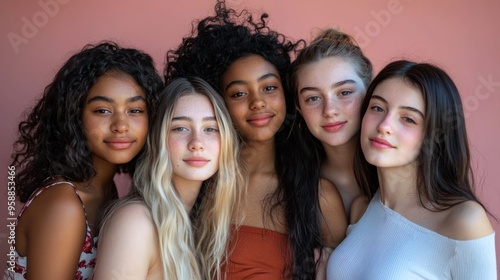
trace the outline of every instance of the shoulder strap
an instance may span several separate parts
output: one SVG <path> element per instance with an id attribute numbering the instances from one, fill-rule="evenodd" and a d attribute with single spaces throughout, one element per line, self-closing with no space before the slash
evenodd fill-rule
<path id="1" fill-rule="evenodd" d="M 78 191 L 72 183 L 68 181 L 62 181 L 60 182 L 55 182 L 44 186 L 37 189 L 28 199 L 20 211 L 18 215 L 18 219 L 19 219 L 26 208 L 30 205 L 32 201 L 44 191 L 49 188 L 53 186 L 63 184 L 67 184 L 71 186 L 75 192 L 83 207 L 83 202 L 80 197 Z"/>

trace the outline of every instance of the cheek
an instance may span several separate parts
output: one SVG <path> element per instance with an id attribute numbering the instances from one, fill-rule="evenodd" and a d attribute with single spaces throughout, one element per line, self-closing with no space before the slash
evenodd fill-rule
<path id="1" fill-rule="evenodd" d="M 361 104 L 362 106 L 363 97 L 364 96 L 360 95 L 355 98 L 350 99 L 342 102 L 341 107 L 346 115 L 349 115 L 354 118 L 360 118 Z"/>
<path id="2" fill-rule="evenodd" d="M 100 133 L 99 129 L 93 128 L 89 129 L 86 129 L 85 132 L 86 138 L 89 139 L 89 140 L 98 138 L 101 133 Z"/>
<path id="3" fill-rule="evenodd" d="M 281 93 L 277 95 L 273 102 L 276 109 L 282 111 L 286 113 L 286 102 L 285 97 L 283 92 L 281 92 Z"/>
<path id="4" fill-rule="evenodd" d="M 274 96 L 273 97 L 273 98 L 266 100 L 268 108 L 275 111 L 277 113 L 276 117 L 281 123 L 281 124 L 285 121 L 286 115 L 286 103 L 285 98 L 283 93 L 281 93 Z"/>
<path id="5" fill-rule="evenodd" d="M 369 114 L 365 114 L 365 115 L 361 122 L 361 126 L 360 130 L 361 136 L 362 138 L 367 137 L 368 137 L 371 131 L 375 129 L 376 129 L 377 119 L 375 116 Z"/>
<path id="6" fill-rule="evenodd" d="M 147 115 L 143 117 L 137 118 L 132 118 L 131 123 L 135 128 L 138 132 L 138 133 L 147 134 L 148 126 L 149 123 Z"/>
<path id="7" fill-rule="evenodd" d="M 99 138 L 103 133 L 102 123 L 98 120 L 94 120 L 86 118 L 83 118 L 83 133 L 85 134 L 86 138 L 90 140 Z"/>
<path id="8" fill-rule="evenodd" d="M 299 105 L 301 109 L 301 114 L 307 123 L 314 120 L 318 119 L 322 117 L 322 107 L 321 103 L 317 102 L 317 103 L 313 105 L 309 103 L 310 104 L 302 103 L 302 101 Z"/>
<path id="9" fill-rule="evenodd" d="M 182 138 L 178 137 L 174 137 L 170 136 L 167 140 L 167 145 L 169 153 L 174 153 L 178 151 L 181 147 L 183 142 Z"/>
<path id="10" fill-rule="evenodd" d="M 419 131 L 407 131 L 404 135 L 404 136 L 406 140 L 409 145 L 410 149 L 414 151 L 415 153 L 419 154 L 421 149 L 425 149 L 426 147 L 424 143 L 424 139 L 423 135 L 424 134 Z M 430 144 L 433 144 L 428 142 L 427 146 Z M 431 141 L 433 140 L 428 140 Z"/>
<path id="11" fill-rule="evenodd" d="M 216 141 L 218 142 L 214 143 L 213 147 L 214 151 L 213 149 L 214 154 L 215 166 L 219 167 L 219 160 L 221 149 L 220 141 Z"/>
<path id="12" fill-rule="evenodd" d="M 362 122 L 360 114 L 362 102 L 362 96 L 361 98 L 357 98 L 352 100 L 346 104 L 344 104 L 344 113 L 346 117 L 350 122 L 355 124 L 355 126 L 359 128 Z"/>
<path id="13" fill-rule="evenodd" d="M 225 100 L 225 104 L 228 111 L 230 115 L 232 120 L 235 120 L 246 111 L 243 107 L 243 105 L 239 103 L 231 102 L 227 102 L 229 101 Z"/>
<path id="14" fill-rule="evenodd" d="M 370 136 L 369 129 L 370 126 L 366 120 L 365 122 L 366 117 L 362 122 L 361 125 L 359 139 L 362 152 L 365 153 L 368 151 L 370 143 L 368 139 L 369 139 Z"/>
<path id="15" fill-rule="evenodd" d="M 178 166 L 179 164 L 178 162 L 181 158 L 180 153 L 181 155 L 182 147 L 182 141 L 181 141 L 178 139 L 174 139 L 170 138 L 167 142 L 168 151 L 170 159 L 171 162 L 173 166 Z"/>
<path id="16" fill-rule="evenodd" d="M 220 136 L 216 136 L 207 140 L 207 145 L 213 154 L 218 156 L 220 154 L 221 148 L 221 143 Z"/>

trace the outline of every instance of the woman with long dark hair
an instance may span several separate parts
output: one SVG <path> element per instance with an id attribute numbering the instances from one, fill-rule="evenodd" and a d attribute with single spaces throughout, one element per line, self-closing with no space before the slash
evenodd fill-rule
<path id="1" fill-rule="evenodd" d="M 334 247 L 344 238 L 347 223 L 340 196 L 332 184 L 319 178 L 319 170 L 309 168 L 309 161 L 316 160 L 309 151 L 310 147 L 305 145 L 298 130 L 294 126 L 295 106 L 286 81 L 287 73 L 291 58 L 302 45 L 301 41 L 294 43 L 283 35 L 269 28 L 266 13 L 255 19 L 246 9 L 240 12 L 227 8 L 224 1 L 218 1 L 215 8 L 216 15 L 197 21 L 190 37 L 184 38 L 182 44 L 176 49 L 168 52 L 165 73 L 166 82 L 178 76 L 199 76 L 211 84 L 224 99 L 242 143 L 241 160 L 247 180 L 245 199 L 234 222 L 235 226 L 229 250 L 231 254 L 224 269 L 228 279 L 240 279 L 253 276 L 262 279 L 314 279 L 316 275 L 316 263 L 315 248 L 318 253 L 323 246 Z"/>
<path id="2" fill-rule="evenodd" d="M 465 122 L 459 92 L 450 77 L 441 69 L 431 64 L 400 60 L 390 63 L 376 76 L 368 89 L 362 108 L 362 124 L 359 144 L 356 149 L 356 167 L 363 171 L 369 165 L 377 167 L 379 189 L 371 201 L 365 213 L 358 223 L 353 225 L 345 240 L 333 252 L 328 262 L 327 278 L 332 279 L 496 279 L 495 235 L 486 211 L 473 192 L 473 181 Z"/>

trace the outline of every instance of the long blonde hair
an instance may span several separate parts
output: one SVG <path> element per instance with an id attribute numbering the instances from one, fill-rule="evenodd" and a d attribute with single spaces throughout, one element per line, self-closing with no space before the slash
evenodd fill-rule
<path id="1" fill-rule="evenodd" d="M 143 156 L 139 159 L 135 173 L 131 193 L 118 205 L 123 205 L 135 201 L 143 201 L 150 210 L 152 218 L 157 229 L 164 279 L 221 279 L 221 264 L 227 259 L 231 222 L 244 187 L 244 182 L 238 162 L 239 154 L 238 140 L 228 112 L 221 97 L 205 82 L 198 78 L 176 78 L 163 90 L 155 119 L 152 124 Z M 209 98 L 213 106 L 219 129 L 220 139 L 219 169 L 212 177 L 204 182 L 192 211 L 188 213 L 172 182 L 173 172 L 167 144 L 175 105 L 180 97 L 191 94 L 202 94 Z"/>

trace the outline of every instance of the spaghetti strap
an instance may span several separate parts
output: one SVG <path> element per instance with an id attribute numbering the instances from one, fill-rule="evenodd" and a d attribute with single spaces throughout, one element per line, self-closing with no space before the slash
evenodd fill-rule
<path id="1" fill-rule="evenodd" d="M 51 183 L 39 188 L 28 198 L 28 200 L 22 208 L 16 221 L 16 225 L 27 207 L 31 204 L 34 199 L 47 189 L 53 186 L 63 184 L 67 184 L 72 187 L 82 206 L 85 214 L 86 231 L 86 235 L 83 247 L 81 252 L 75 279 L 80 279 L 87 280 L 91 279 L 96 260 L 96 255 L 98 235 L 92 238 L 92 235 L 87 218 L 87 214 L 85 210 L 85 207 L 77 189 L 71 182 L 65 181 Z M 14 257 L 16 265 L 12 267 L 12 269 L 5 270 L 4 279 L 26 279 L 27 265 L 27 256 L 20 256 L 16 249 Z"/>
<path id="2" fill-rule="evenodd" d="M 28 199 L 20 211 L 18 215 L 17 219 L 18 221 L 22 214 L 27 207 L 32 203 L 32 201 L 44 191 L 49 188 L 53 186 L 62 184 L 66 184 L 70 185 L 73 189 L 84 209 L 86 223 L 88 227 L 87 217 L 85 209 L 83 202 L 80 197 L 78 191 L 75 186 L 71 182 L 67 181 L 62 181 L 60 182 L 55 182 L 44 186 L 37 189 Z"/>

